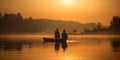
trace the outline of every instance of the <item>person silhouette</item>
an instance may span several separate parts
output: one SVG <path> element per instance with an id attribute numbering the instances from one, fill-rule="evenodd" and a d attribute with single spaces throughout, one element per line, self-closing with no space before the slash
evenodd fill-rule
<path id="1" fill-rule="evenodd" d="M 67 42 L 68 36 L 65 30 L 63 30 L 62 35 L 62 42 Z"/>
<path id="2" fill-rule="evenodd" d="M 55 31 L 55 38 L 56 42 L 60 42 L 60 35 L 58 27 Z"/>

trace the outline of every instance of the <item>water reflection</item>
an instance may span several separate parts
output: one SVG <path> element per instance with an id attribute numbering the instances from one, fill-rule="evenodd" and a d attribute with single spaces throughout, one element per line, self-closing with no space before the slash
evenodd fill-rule
<path id="1" fill-rule="evenodd" d="M 4 51 L 8 51 L 12 50 L 21 51 L 23 47 L 23 44 L 19 43 L 14 43 L 8 42 L 3 44 L 4 48 L 3 46 Z"/>
<path id="2" fill-rule="evenodd" d="M 32 38 L 27 39 L 25 38 L 15 39 L 17 38 L 10 39 L 8 38 L 4 39 L 0 39 L 0 60 L 18 60 L 16 59 L 25 60 L 120 60 L 120 39 L 117 39 L 113 38 L 115 39 L 108 38 L 110 39 L 96 38 L 83 38 L 79 37 L 81 38 L 76 38 L 70 39 L 66 42 L 57 42 L 43 43 L 44 40 L 34 38 L 30 39 Z M 58 54 L 55 53 L 57 52 Z M 68 47 L 69 45 L 69 49 Z"/>
<path id="3" fill-rule="evenodd" d="M 120 52 L 120 39 L 113 39 L 111 42 L 111 47 L 112 45 L 113 52 Z"/>
<path id="4" fill-rule="evenodd" d="M 65 53 L 67 46 L 68 48 L 67 43 L 67 42 L 62 42 L 62 48 Z"/>
<path id="5" fill-rule="evenodd" d="M 0 44 L 0 52 L 2 49 L 2 44 Z"/>
<path id="6" fill-rule="evenodd" d="M 1 48 L 0 46 L 1 51 L 11 51 L 16 50 L 17 51 L 21 51 L 23 47 L 23 44 L 19 43 L 7 42 L 3 43 L 0 43 Z"/>
<path id="7" fill-rule="evenodd" d="M 61 46 L 61 47 L 65 53 L 67 46 L 68 48 L 67 43 L 68 42 L 55 42 L 55 46 L 54 47 L 56 52 L 58 52 L 60 48 L 60 44 Z"/>
<path id="8" fill-rule="evenodd" d="M 54 47 L 56 52 L 58 52 L 60 48 L 60 42 L 55 42 L 55 46 Z"/>
<path id="9" fill-rule="evenodd" d="M 28 44 L 30 49 L 31 48 L 32 48 L 33 43 L 31 42 Z"/>
<path id="10" fill-rule="evenodd" d="M 32 42 L 28 41 L 22 41 L 24 40 L 18 41 L 6 39 L 0 39 L 0 49 L 1 53 L 3 51 L 22 51 L 22 50 L 24 46 L 25 45 L 29 45 L 29 48 L 32 48 Z"/>

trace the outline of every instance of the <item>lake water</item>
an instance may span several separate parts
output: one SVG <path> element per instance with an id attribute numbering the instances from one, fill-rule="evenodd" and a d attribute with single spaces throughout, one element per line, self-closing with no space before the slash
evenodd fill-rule
<path id="1" fill-rule="evenodd" d="M 118 35 L 70 35 L 68 40 L 66 44 L 64 44 L 60 43 L 56 49 L 55 43 L 47 43 L 49 42 L 44 43 L 42 38 L 45 37 L 55 37 L 52 35 L 1 35 L 0 38 L 0 60 L 120 60 L 120 36 Z"/>

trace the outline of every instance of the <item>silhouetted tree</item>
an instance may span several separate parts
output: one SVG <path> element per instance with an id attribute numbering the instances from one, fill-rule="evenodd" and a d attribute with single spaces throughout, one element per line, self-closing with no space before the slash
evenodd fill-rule
<path id="1" fill-rule="evenodd" d="M 85 28 L 84 31 L 86 33 L 91 32 L 90 29 Z"/>
<path id="2" fill-rule="evenodd" d="M 16 20 L 23 20 L 23 15 L 22 17 L 21 13 L 17 13 L 16 16 Z"/>
<path id="3" fill-rule="evenodd" d="M 113 20 L 111 22 L 110 29 L 113 31 L 119 31 L 120 33 L 120 17 L 118 16 L 113 16 Z"/>
<path id="4" fill-rule="evenodd" d="M 80 34 L 83 34 L 84 32 L 85 31 L 81 31 Z"/>
<path id="5" fill-rule="evenodd" d="M 73 31 L 74 34 L 78 32 L 77 31 L 75 28 Z"/>
<path id="6" fill-rule="evenodd" d="M 0 12 L 0 20 L 1 22 L 1 17 L 2 17 Z"/>
<path id="7" fill-rule="evenodd" d="M 33 18 L 31 17 L 29 17 L 29 20 L 33 20 Z"/>
<path id="8" fill-rule="evenodd" d="M 97 28 L 98 30 L 102 29 L 102 24 L 100 23 L 97 24 Z"/>
<path id="9" fill-rule="evenodd" d="M 12 32 L 18 32 L 19 30 L 20 28 L 21 30 L 21 26 L 19 25 L 22 25 L 22 21 L 19 21 L 23 19 L 21 15 L 19 14 L 11 14 L 5 13 L 2 17 L 1 19 L 0 30 L 1 28 L 0 32 L 7 32 L 5 33 Z"/>
<path id="10" fill-rule="evenodd" d="M 92 31 L 95 32 L 99 31 L 98 30 L 95 26 Z"/>
<path id="11" fill-rule="evenodd" d="M 0 27 L 1 25 L 2 19 L 1 12 L 0 15 Z"/>

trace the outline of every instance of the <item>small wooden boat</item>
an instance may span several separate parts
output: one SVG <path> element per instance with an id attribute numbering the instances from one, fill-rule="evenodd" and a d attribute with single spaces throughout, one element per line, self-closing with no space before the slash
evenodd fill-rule
<path id="1" fill-rule="evenodd" d="M 55 40 L 55 38 L 43 38 L 44 42 L 62 42 L 62 39 L 60 39 L 60 41 Z"/>
<path id="2" fill-rule="evenodd" d="M 53 38 L 43 38 L 44 42 L 54 42 L 57 41 Z"/>

